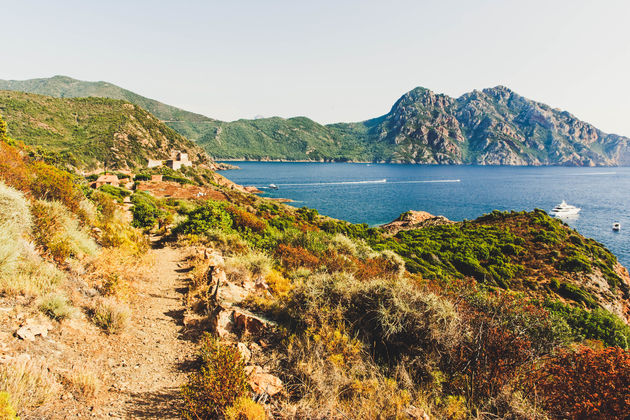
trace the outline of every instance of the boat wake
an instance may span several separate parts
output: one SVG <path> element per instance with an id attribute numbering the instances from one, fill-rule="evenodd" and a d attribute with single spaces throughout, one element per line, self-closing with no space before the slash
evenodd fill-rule
<path id="1" fill-rule="evenodd" d="M 433 180 L 417 180 L 395 181 L 387 181 L 387 179 L 381 179 L 379 180 L 348 181 L 330 182 L 325 182 L 321 183 L 317 182 L 309 183 L 290 183 L 276 184 L 279 186 L 313 186 L 336 185 L 370 184 L 403 184 L 426 183 L 457 183 L 462 181 L 459 179 Z"/>
<path id="2" fill-rule="evenodd" d="M 323 183 L 296 183 L 276 184 L 282 186 L 304 186 L 327 185 L 337 185 L 360 184 L 380 184 L 388 182 L 385 178 L 380 180 L 375 180 L 353 181 L 327 182 Z"/>

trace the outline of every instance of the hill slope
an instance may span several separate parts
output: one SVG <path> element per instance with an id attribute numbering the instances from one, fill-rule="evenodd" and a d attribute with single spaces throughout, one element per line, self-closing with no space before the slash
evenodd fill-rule
<path id="1" fill-rule="evenodd" d="M 457 99 L 419 87 L 403 95 L 386 115 L 362 122 L 322 125 L 304 117 L 284 119 L 276 117 L 263 119 L 222 122 L 166 105 L 105 82 L 84 82 L 62 76 L 24 81 L 0 81 L 0 89 L 20 90 L 56 96 L 98 96 L 125 99 L 148 110 L 181 134 L 198 143 L 214 156 L 223 159 L 344 161 L 349 160 L 443 164 L 616 166 L 630 163 L 630 138 L 606 133 L 568 113 L 525 98 L 502 86 L 466 93 Z"/>
<path id="2" fill-rule="evenodd" d="M 0 91 L 0 111 L 7 123 L 9 135 L 31 145 L 39 146 L 57 152 L 71 152 L 80 168 L 89 169 L 103 166 L 106 161 L 109 168 L 130 169 L 145 166 L 148 158 L 157 159 L 168 159 L 173 150 L 180 150 L 188 152 L 192 161 L 199 163 L 212 163 L 211 158 L 199 147 L 171 129 L 139 106 L 120 100 L 101 98 L 61 98 L 9 91 Z"/>
<path id="3" fill-rule="evenodd" d="M 199 122 L 212 120 L 204 116 L 180 109 L 140 95 L 104 81 L 92 82 L 78 80 L 65 76 L 56 76 L 49 78 L 32 79 L 22 81 L 10 80 L 0 80 L 0 90 L 6 90 L 19 91 L 57 97 L 103 97 L 128 101 L 145 109 L 162 120 L 169 121 L 192 121 Z"/>

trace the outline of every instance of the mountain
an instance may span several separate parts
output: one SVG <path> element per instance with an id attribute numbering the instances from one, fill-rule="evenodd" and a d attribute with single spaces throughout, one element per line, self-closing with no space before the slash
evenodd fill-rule
<path id="1" fill-rule="evenodd" d="M 278 118 L 239 121 L 228 123 L 217 123 L 197 140 L 200 145 L 222 158 L 340 160 L 362 160 L 386 162 L 444 164 L 609 166 L 630 164 L 629 138 L 603 132 L 568 113 L 525 98 L 505 87 L 499 86 L 465 94 L 457 99 L 422 88 L 417 88 L 403 95 L 385 116 L 358 123 L 342 123 L 323 126 L 305 118 L 283 120 Z"/>
<path id="2" fill-rule="evenodd" d="M 418 87 L 403 95 L 393 106 L 390 112 L 380 117 L 360 122 L 323 125 L 304 117 L 284 119 L 279 117 L 223 122 L 168 106 L 105 82 L 84 82 L 62 76 L 24 81 L 0 81 L 0 88 L 26 91 L 57 96 L 101 96 L 125 99 L 150 111 L 173 129 L 197 143 L 218 159 L 345 161 L 401 162 L 437 164 L 528 165 L 610 166 L 630 164 L 630 138 L 606 133 L 566 112 L 526 98 L 502 86 L 471 92 L 455 98 Z"/>
<path id="3" fill-rule="evenodd" d="M 214 163 L 204 150 L 176 132 L 139 106 L 122 100 L 103 98 L 60 98 L 13 91 L 0 91 L 0 113 L 7 122 L 9 136 L 28 144 L 57 152 L 70 152 L 76 161 L 75 165 L 83 169 L 102 167 L 105 161 L 108 167 L 122 169 L 132 169 L 145 166 L 148 159 L 168 159 L 173 151 L 180 150 L 188 153 L 192 162 L 209 164 L 213 168 Z"/>
<path id="4" fill-rule="evenodd" d="M 94 82 L 83 81 L 60 75 L 49 78 L 43 78 L 20 81 L 12 80 L 0 80 L 0 90 L 20 91 L 24 92 L 63 98 L 64 97 L 103 97 L 128 101 L 143 108 L 164 121 L 192 121 L 196 122 L 211 121 L 211 119 L 202 115 L 183 110 L 140 95 L 107 82 L 102 81 Z"/>

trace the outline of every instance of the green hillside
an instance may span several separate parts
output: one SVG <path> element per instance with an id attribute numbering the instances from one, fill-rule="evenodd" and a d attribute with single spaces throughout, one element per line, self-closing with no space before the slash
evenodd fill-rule
<path id="1" fill-rule="evenodd" d="M 143 108 L 163 121 L 191 121 L 198 122 L 212 120 L 202 115 L 183 110 L 137 94 L 110 83 L 102 81 L 94 82 L 81 81 L 65 76 L 55 76 L 50 78 L 31 79 L 23 81 L 7 80 L 0 80 L 0 90 L 11 90 L 57 97 L 103 97 L 128 101 Z"/>
<path id="2" fill-rule="evenodd" d="M 30 145 L 37 146 L 57 152 L 72 153 L 78 167 L 89 169 L 103 166 L 105 161 L 109 167 L 125 169 L 145 166 L 148 159 L 167 159 L 174 150 L 188 151 L 191 159 L 198 162 L 211 162 L 210 157 L 199 147 L 174 131 L 148 112 L 136 105 L 121 100 L 102 98 L 61 98 L 9 91 L 0 91 L 0 111 L 7 123 L 9 135 Z"/>

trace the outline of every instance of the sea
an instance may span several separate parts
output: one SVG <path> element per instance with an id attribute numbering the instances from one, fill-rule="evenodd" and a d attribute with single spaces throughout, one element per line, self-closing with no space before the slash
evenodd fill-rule
<path id="1" fill-rule="evenodd" d="M 630 167 L 607 167 L 603 168 L 561 167 L 464 166 L 345 163 L 262 162 L 227 162 L 236 165 L 241 169 L 220 172 L 227 178 L 241 185 L 256 186 L 264 192 L 262 196 L 292 199 L 291 206 L 316 208 L 321 214 L 355 223 L 365 223 L 374 226 L 390 222 L 407 210 L 421 210 L 456 221 L 471 220 L 494 210 L 531 210 L 537 207 L 548 212 L 563 200 L 582 209 L 578 216 L 564 221 L 583 235 L 599 241 L 615 254 L 625 267 L 630 267 Z M 611 227 L 614 222 L 621 222 L 621 230 L 615 233 Z M 267 188 L 274 183 L 279 189 Z"/>

